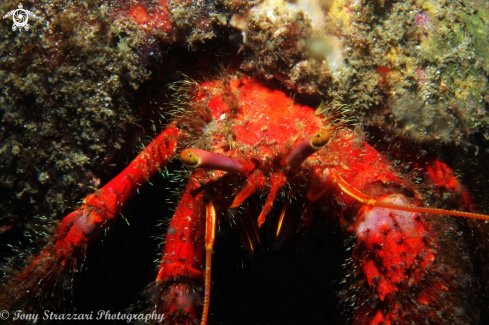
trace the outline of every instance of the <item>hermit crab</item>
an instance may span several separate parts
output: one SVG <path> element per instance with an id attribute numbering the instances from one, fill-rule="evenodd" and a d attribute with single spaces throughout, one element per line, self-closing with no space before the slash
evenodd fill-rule
<path id="1" fill-rule="evenodd" d="M 168 126 L 116 177 L 82 201 L 81 206 L 63 219 L 50 243 L 21 271 L 13 275 L 6 283 L 0 296 L 1 306 L 13 310 L 42 305 L 42 301 L 62 291 L 59 287 L 81 265 L 90 246 L 104 230 L 110 229 L 132 196 L 160 169 L 177 156 L 189 169 L 187 185 L 167 230 L 166 239 L 155 283 L 150 285 L 151 301 L 157 313 L 164 315 L 164 321 L 169 324 L 206 324 L 211 297 L 211 263 L 217 223 L 225 219 L 231 220 L 242 243 L 251 256 L 268 241 L 263 237 L 284 238 L 292 233 L 303 235 L 310 227 L 314 209 L 325 218 L 335 219 L 344 231 L 356 237 L 344 290 L 340 294 L 342 303 L 351 307 L 349 320 L 354 324 L 471 323 L 477 318 L 471 304 L 473 285 L 470 279 L 471 265 L 465 260 L 461 264 L 456 257 L 466 255 L 466 248 L 457 235 L 457 223 L 454 218 L 443 215 L 489 220 L 488 216 L 471 212 L 444 210 L 432 207 L 433 202 L 420 187 L 396 171 L 380 153 L 364 141 L 361 131 L 344 123 L 341 113 L 322 105 L 316 110 L 296 103 L 281 90 L 269 88 L 256 79 L 241 75 L 232 75 L 200 83 L 187 81 L 178 95 L 183 104 L 174 110 Z M 435 186 L 446 187 L 468 204 L 470 197 L 447 166 L 438 161 L 426 167 L 428 178 L 432 178 Z"/>

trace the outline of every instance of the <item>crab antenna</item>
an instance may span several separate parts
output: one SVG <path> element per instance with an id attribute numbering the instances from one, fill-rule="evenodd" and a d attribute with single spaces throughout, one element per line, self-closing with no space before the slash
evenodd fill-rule
<path id="1" fill-rule="evenodd" d="M 211 275 L 211 269 L 212 255 L 215 237 L 216 212 L 213 203 L 206 203 L 206 222 L 205 243 L 206 253 L 205 276 L 205 281 L 204 288 L 205 292 L 204 301 L 203 312 L 201 321 L 201 325 L 206 325 L 207 321 L 210 301 Z"/>
<path id="2" fill-rule="evenodd" d="M 207 151 L 193 148 L 191 149 L 185 149 L 181 152 L 180 157 L 182 163 L 186 166 L 196 168 L 202 168 L 220 170 L 233 173 L 240 173 L 249 171 L 253 169 L 252 163 L 247 163 L 241 160 L 229 157 L 214 154 Z"/>
<path id="3" fill-rule="evenodd" d="M 456 216 L 489 221 L 489 216 L 482 214 L 469 212 L 452 210 L 448 210 L 436 208 L 409 206 L 405 206 L 384 202 L 380 202 L 359 191 L 346 182 L 334 168 L 330 169 L 326 168 L 323 175 L 327 178 L 332 177 L 333 182 L 338 185 L 343 192 L 357 201 L 368 206 L 378 207 L 403 211 L 410 212 L 444 215 Z"/>
<path id="4" fill-rule="evenodd" d="M 330 137 L 329 130 L 323 129 L 308 137 L 301 142 L 293 149 L 285 159 L 283 164 L 286 165 L 283 167 L 289 166 L 291 170 L 295 170 L 297 168 L 310 156 L 325 146 L 329 141 Z"/>

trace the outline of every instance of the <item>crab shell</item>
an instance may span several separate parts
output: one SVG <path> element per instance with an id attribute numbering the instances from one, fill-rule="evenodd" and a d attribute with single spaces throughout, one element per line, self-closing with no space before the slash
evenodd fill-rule
<path id="1" fill-rule="evenodd" d="M 296 103 L 280 90 L 269 88 L 251 77 L 232 78 L 226 77 L 196 85 L 192 99 L 178 119 L 180 146 L 200 149 L 194 151 L 204 159 L 190 178 L 189 185 L 170 225 L 157 279 L 161 289 L 159 311 L 176 315 L 175 322 L 189 323 L 200 314 L 194 307 L 202 302 L 197 296 L 186 296 L 183 292 L 193 292 L 192 286 L 168 284 L 168 279 L 177 279 L 182 273 L 200 284 L 204 275 L 196 271 L 204 265 L 196 263 L 186 270 L 176 256 L 183 257 L 184 262 L 193 259 L 201 263 L 204 248 L 205 202 L 212 202 L 221 218 L 231 218 L 236 225 L 237 233 L 250 255 L 262 244 L 263 231 L 256 229 L 263 225 L 274 230 L 272 234 L 279 238 L 282 233 L 305 233 L 310 224 L 313 204 L 331 213 L 325 217 L 338 219 L 344 230 L 357 236 L 357 245 L 353 252 L 355 270 L 349 287 L 342 292 L 344 300 L 356 301 L 352 319 L 354 324 L 406 324 L 430 319 L 437 322 L 448 313 L 452 320 L 468 321 L 471 316 L 455 312 L 469 309 L 459 302 L 460 270 L 447 273 L 447 268 L 439 259 L 439 243 L 434 232 L 441 231 L 437 222 L 435 226 L 417 213 L 362 206 L 333 184 L 331 173 L 337 173 L 353 187 L 380 201 L 404 206 L 421 204 L 423 197 L 411 183 L 402 179 L 385 158 L 362 139 L 361 132 L 347 128 L 335 117 Z M 297 166 L 286 163 L 303 143 L 320 130 L 325 130 L 331 135 L 328 143 Z M 218 157 L 232 158 L 239 163 L 235 169 L 229 167 L 229 161 Z M 402 299 L 410 300 L 411 311 L 404 312 Z M 181 222 L 180 216 L 193 215 L 188 225 Z M 287 224 L 297 228 L 292 230 L 283 225 L 287 219 L 295 219 Z M 183 238 L 188 247 L 180 247 L 177 238 Z M 427 313 L 428 308 L 438 309 L 439 313 Z M 274 218 L 267 221 L 266 216 L 275 213 Z M 206 150 L 213 156 L 208 158 L 202 150 Z M 288 204 L 293 204 L 297 209 L 289 209 Z M 454 288 L 452 297 L 446 292 Z M 194 232 L 180 230 L 192 228 Z"/>

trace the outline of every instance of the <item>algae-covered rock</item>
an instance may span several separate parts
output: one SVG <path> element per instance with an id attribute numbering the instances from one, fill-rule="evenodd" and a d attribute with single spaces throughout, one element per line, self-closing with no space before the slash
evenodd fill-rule
<path id="1" fill-rule="evenodd" d="M 30 30 L 12 31 L 10 20 L 2 21 L 0 37 L 0 108 L 2 116 L 0 134 L 0 164 L 2 172 L 0 176 L 3 198 L 0 202 L 1 214 L 5 216 L 29 216 L 49 212 L 54 216 L 70 207 L 93 189 L 114 152 L 124 140 L 124 131 L 135 123 L 139 108 L 130 105 L 134 92 L 152 73 L 146 69 L 147 61 L 140 49 L 149 41 L 131 18 L 123 17 L 113 20 L 113 12 L 104 1 L 81 2 L 77 1 L 40 1 L 27 8 L 38 16 L 29 20 Z M 17 1 L 4 1 L 0 6 L 1 17 L 17 5 Z"/>
<path id="2" fill-rule="evenodd" d="M 488 137 L 487 101 L 483 98 L 487 96 L 488 16 L 487 8 L 470 1 L 340 1 L 299 1 L 293 2 L 268 0 L 250 10 L 245 16 L 237 15 L 230 25 L 242 31 L 246 56 L 241 68 L 267 78 L 276 78 L 295 91 L 311 95 L 327 102 L 332 107 L 347 104 L 361 125 L 378 127 L 416 142 L 439 141 L 458 144 L 479 131 Z"/>

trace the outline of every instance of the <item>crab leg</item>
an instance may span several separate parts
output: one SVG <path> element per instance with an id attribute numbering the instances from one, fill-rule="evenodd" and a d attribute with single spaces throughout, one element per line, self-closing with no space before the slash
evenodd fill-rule
<path id="1" fill-rule="evenodd" d="M 195 308 L 202 304 L 202 285 L 205 284 L 204 303 L 201 325 L 206 323 L 209 304 L 211 259 L 215 235 L 216 212 L 212 202 L 205 203 L 203 199 L 205 193 L 201 192 L 195 195 L 191 194 L 200 186 L 199 179 L 203 179 L 203 173 L 196 172 L 192 178 L 183 196 L 167 230 L 166 242 L 162 256 L 156 282 L 159 293 L 155 300 L 157 312 L 165 314 L 167 319 L 173 324 L 194 324 L 200 315 L 200 308 Z M 204 265 L 204 254 L 205 256 L 205 274 L 203 273 Z"/>
<path id="2" fill-rule="evenodd" d="M 435 310 L 437 314 L 430 314 L 438 322 L 443 322 L 439 315 L 456 313 L 457 308 L 464 308 L 463 303 L 446 300 L 451 294 L 444 294 L 459 287 L 462 280 L 458 275 L 464 273 L 462 266 L 457 265 L 458 269 L 445 266 L 440 249 L 441 243 L 437 235 L 443 234 L 443 229 L 450 231 L 450 220 L 442 220 L 434 226 L 429 217 L 422 216 L 423 213 L 445 214 L 469 217 L 475 217 L 487 220 L 484 215 L 413 206 L 421 202 L 422 196 L 407 183 L 398 178 L 386 159 L 370 146 L 364 142 L 360 144 L 351 141 L 354 137 L 345 137 L 340 150 L 336 147 L 330 147 L 332 157 L 337 157 L 333 165 L 327 159 L 324 166 L 314 168 L 310 174 L 307 196 L 310 201 L 318 201 L 320 205 L 324 202 L 319 199 L 328 193 L 333 195 L 340 204 L 336 210 L 343 227 L 356 235 L 357 242 L 352 252 L 352 261 L 354 273 L 348 275 L 350 286 L 342 292 L 343 301 L 354 308 L 353 314 L 354 324 L 368 325 L 421 323 L 427 318 L 426 310 Z M 300 157 L 297 161 L 302 161 L 302 152 L 309 152 L 300 148 L 309 148 L 302 143 L 289 156 Z M 420 308 L 415 312 L 406 312 L 404 300 L 409 301 L 410 308 Z"/>
<path id="3" fill-rule="evenodd" d="M 68 281 L 66 275 L 79 267 L 85 256 L 87 248 L 97 239 L 103 230 L 111 227 L 129 200 L 143 184 L 171 159 L 175 152 L 179 130 L 172 125 L 163 132 L 155 139 L 116 177 L 99 190 L 84 199 L 80 208 L 66 216 L 58 227 L 55 238 L 20 272 L 8 283 L 6 283 L 0 295 L 0 304 L 6 308 L 24 308 L 25 311 L 37 308 L 41 298 L 47 297 L 60 281 Z"/>
<path id="4" fill-rule="evenodd" d="M 433 164 L 428 164 L 426 168 L 427 174 L 428 176 L 436 187 L 441 188 L 453 193 L 456 198 L 459 198 L 464 208 L 469 208 L 473 203 L 472 199 L 464 186 L 458 180 L 453 174 L 453 170 L 444 163 L 437 159 L 431 163 Z"/>
<path id="5" fill-rule="evenodd" d="M 157 313 L 165 314 L 170 323 L 189 324 L 200 317 L 200 309 L 195 307 L 202 303 L 202 295 L 197 291 L 201 291 L 204 278 L 202 270 L 204 266 L 205 205 L 202 192 L 194 196 L 190 193 L 198 186 L 197 182 L 191 181 L 176 210 L 167 231 L 166 240 L 156 280 L 156 285 L 160 292 L 155 299 Z"/>
<path id="6" fill-rule="evenodd" d="M 420 207 L 422 196 L 396 176 L 385 159 L 380 158 L 380 154 L 364 142 L 358 151 L 353 150 L 342 157 L 345 163 L 325 168 L 321 173 L 314 172 L 314 182 L 318 181 L 346 205 L 340 208 L 341 222 L 358 238 L 353 253 L 352 260 L 355 266 L 349 291 L 343 291 L 343 300 L 354 307 L 354 324 L 402 324 L 423 322 L 427 315 L 426 310 L 437 311 L 429 315 L 434 322 L 443 322 L 443 315 L 455 315 L 458 309 L 463 309 L 465 302 L 454 299 L 450 291 L 456 291 L 464 279 L 461 275 L 467 272 L 462 264 L 446 266 L 442 249 L 444 232 L 454 231 L 452 219 L 431 218 L 422 214 L 442 214 L 489 220 L 488 216 L 472 213 Z M 405 312 L 402 301 L 409 301 L 410 307 L 417 312 Z M 313 193 L 308 193 L 308 197 L 319 198 Z M 366 159 L 360 160 L 354 158 L 361 155 Z M 464 250 L 460 247 L 458 254 L 464 254 Z"/>
<path id="7" fill-rule="evenodd" d="M 437 296 L 433 290 L 443 290 L 443 283 L 437 282 L 433 279 L 428 287 L 423 287 L 423 283 L 428 283 L 427 274 L 433 269 L 438 255 L 436 238 L 430 233 L 431 227 L 420 217 L 419 213 L 387 209 L 376 206 L 363 205 L 352 217 L 350 230 L 356 235 L 357 239 L 352 259 L 356 265 L 354 276 L 357 280 L 353 286 L 362 290 L 363 296 L 355 306 L 354 316 L 355 324 L 375 325 L 380 324 L 406 324 L 412 319 L 403 319 L 402 305 L 397 302 L 405 296 L 409 297 L 414 304 L 423 305 L 428 308 L 436 303 Z M 391 194 L 377 197 L 375 201 L 379 203 L 392 204 L 398 206 L 406 206 L 410 204 L 407 198 L 402 194 Z M 352 193 L 360 192 L 351 186 L 347 187 L 334 180 L 332 184 L 337 186 L 348 196 Z M 355 299 L 355 289 L 351 289 L 350 293 L 345 295 L 343 299 L 347 301 Z M 412 323 L 420 323 L 421 318 Z M 342 218 L 346 212 L 342 210 Z"/>

